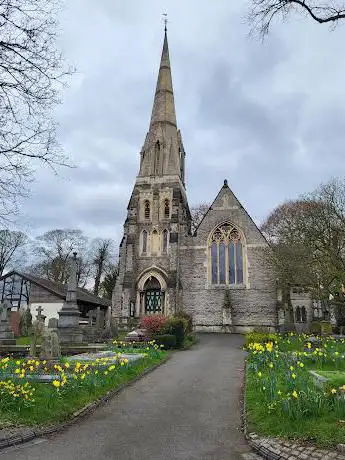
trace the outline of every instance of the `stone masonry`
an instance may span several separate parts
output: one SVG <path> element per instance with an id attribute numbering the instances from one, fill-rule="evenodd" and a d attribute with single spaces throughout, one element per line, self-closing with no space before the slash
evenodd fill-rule
<path id="1" fill-rule="evenodd" d="M 140 155 L 140 167 L 129 203 L 120 250 L 119 274 L 113 295 L 113 314 L 121 324 L 129 323 L 129 319 L 157 313 L 168 315 L 182 309 L 192 314 L 196 330 L 215 332 L 229 331 L 242 332 L 257 328 L 274 331 L 278 324 L 276 283 L 274 274 L 268 265 L 265 256 L 268 246 L 262 234 L 230 189 L 226 181 L 195 232 L 191 233 L 191 218 L 185 186 L 185 152 L 180 131 L 177 126 L 167 35 L 166 29 L 150 124 Z M 232 231 L 228 236 L 226 251 L 231 251 L 230 245 L 241 244 L 241 250 L 237 245 L 236 256 L 218 254 L 218 263 L 226 263 L 226 280 L 221 279 L 221 269 L 217 266 L 218 274 L 217 282 L 213 279 L 211 263 L 211 240 L 217 232 L 218 226 L 224 225 Z M 230 290 L 231 311 L 224 311 L 223 305 L 226 288 Z M 230 267 L 230 258 L 235 265 Z"/>

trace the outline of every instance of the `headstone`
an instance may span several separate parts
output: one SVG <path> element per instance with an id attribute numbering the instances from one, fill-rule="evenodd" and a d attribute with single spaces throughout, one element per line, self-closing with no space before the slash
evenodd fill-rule
<path id="1" fill-rule="evenodd" d="M 36 310 L 37 311 L 37 315 L 36 317 L 37 321 L 42 322 L 44 322 L 45 317 L 44 315 L 44 318 L 42 314 L 43 310 L 42 306 L 38 306 Z"/>
<path id="2" fill-rule="evenodd" d="M 148 339 L 148 335 L 146 330 L 144 329 L 136 329 L 136 330 L 129 332 L 126 336 L 124 340 L 124 341 L 131 342 L 129 341 L 138 342 L 142 342 L 147 340 Z"/>
<path id="3" fill-rule="evenodd" d="M 35 320 L 32 326 L 32 336 L 30 348 L 30 355 L 34 357 L 38 355 L 37 347 L 39 340 L 42 336 L 45 328 L 44 324 L 41 321 Z"/>
<path id="4" fill-rule="evenodd" d="M 76 260 L 77 253 L 74 251 L 71 269 L 71 273 L 66 295 L 66 299 L 61 309 L 58 313 L 59 315 L 58 328 L 60 343 L 69 344 L 77 344 L 83 342 L 83 331 L 79 324 L 80 313 L 77 302 L 76 289 L 77 291 L 77 258 Z"/>
<path id="5" fill-rule="evenodd" d="M 56 329 L 45 329 L 42 336 L 42 341 L 40 353 L 40 358 L 47 360 L 53 360 L 58 359 L 61 355 L 60 345 L 59 340 L 58 333 Z"/>
<path id="6" fill-rule="evenodd" d="M 48 322 L 48 329 L 57 329 L 58 327 L 58 319 L 56 318 L 50 318 Z"/>
<path id="7" fill-rule="evenodd" d="M 11 305 L 3 303 L 4 304 L 0 304 L 0 344 L 5 345 L 12 345 L 16 344 L 16 340 L 14 339 L 14 335 L 11 329 L 9 321 L 9 313 L 11 309 Z"/>

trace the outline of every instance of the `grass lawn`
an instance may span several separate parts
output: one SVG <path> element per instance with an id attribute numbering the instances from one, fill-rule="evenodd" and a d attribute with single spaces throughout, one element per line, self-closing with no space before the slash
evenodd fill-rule
<path id="1" fill-rule="evenodd" d="M 333 447 L 340 443 L 345 443 L 345 397 L 344 392 L 340 387 L 345 384 L 345 340 L 336 340 L 331 337 L 321 337 L 319 348 L 313 349 L 306 335 L 296 336 L 297 335 L 281 336 L 277 335 L 270 341 L 254 342 L 248 346 L 248 353 L 245 396 L 247 421 L 249 430 L 264 436 L 282 437 L 310 441 L 321 446 Z M 323 388 L 318 388 L 308 370 L 310 368 L 315 370 L 321 375 L 331 379 Z"/>
<path id="2" fill-rule="evenodd" d="M 98 364 L 84 369 L 85 363 L 81 363 L 80 368 L 72 374 L 68 374 L 61 363 L 62 371 L 54 371 L 61 374 L 60 388 L 54 387 L 52 383 L 26 382 L 25 377 L 11 381 L 18 385 L 23 385 L 20 392 L 34 389 L 33 399 L 27 403 L 23 402 L 23 398 L 15 398 L 10 390 L 5 393 L 1 383 L 7 380 L 0 375 L 0 398 L 7 404 L 0 404 L 0 424 L 10 422 L 15 424 L 36 425 L 52 422 L 56 423 L 70 418 L 74 412 L 108 392 L 117 388 L 121 385 L 130 381 L 147 369 L 162 361 L 166 356 L 166 352 L 158 350 L 150 350 L 146 357 L 130 365 L 119 365 L 114 366 L 109 363 L 99 368 Z M 62 384 L 65 374 L 66 382 Z M 20 369 L 23 364 L 17 365 Z"/>
<path id="3" fill-rule="evenodd" d="M 246 390 L 246 405 L 248 428 L 249 432 L 255 432 L 262 436 L 282 437 L 310 441 L 325 447 L 335 447 L 337 444 L 345 442 L 345 425 L 339 421 L 341 418 L 334 413 L 330 413 L 326 415 L 318 416 L 303 417 L 299 419 L 292 419 L 280 411 L 270 413 L 267 409 L 267 401 L 258 391 L 257 385 L 256 381 L 247 375 Z"/>

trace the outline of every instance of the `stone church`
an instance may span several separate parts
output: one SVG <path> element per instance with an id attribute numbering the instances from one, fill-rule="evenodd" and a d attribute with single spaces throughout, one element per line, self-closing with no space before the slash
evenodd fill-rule
<path id="1" fill-rule="evenodd" d="M 120 262 L 119 274 L 113 295 L 113 315 L 123 324 L 131 318 L 137 318 L 149 314 L 171 315 L 181 308 L 191 314 L 196 331 L 225 332 L 245 332 L 255 328 L 274 330 L 278 324 L 276 280 L 274 274 L 265 261 L 263 253 L 268 246 L 265 239 L 249 215 L 232 192 L 226 180 L 221 184 L 220 189 L 213 202 L 195 231 L 191 230 L 191 217 L 186 190 L 185 177 L 185 151 L 180 130 L 177 124 L 167 34 L 166 29 L 149 129 L 140 153 L 140 166 L 128 207 L 127 217 L 124 224 L 124 235 L 120 245 Z M 224 308 L 224 299 L 229 293 L 231 308 Z"/>

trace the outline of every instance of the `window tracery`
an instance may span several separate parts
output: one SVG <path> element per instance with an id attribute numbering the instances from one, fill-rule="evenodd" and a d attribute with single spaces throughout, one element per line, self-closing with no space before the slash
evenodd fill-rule
<path id="1" fill-rule="evenodd" d="M 211 275 L 211 284 L 231 284 L 229 285 L 243 284 L 243 244 L 241 240 L 241 235 L 235 227 L 228 223 L 224 223 L 216 228 L 211 235 L 209 249 L 209 254 L 211 265 L 210 275 Z"/>

